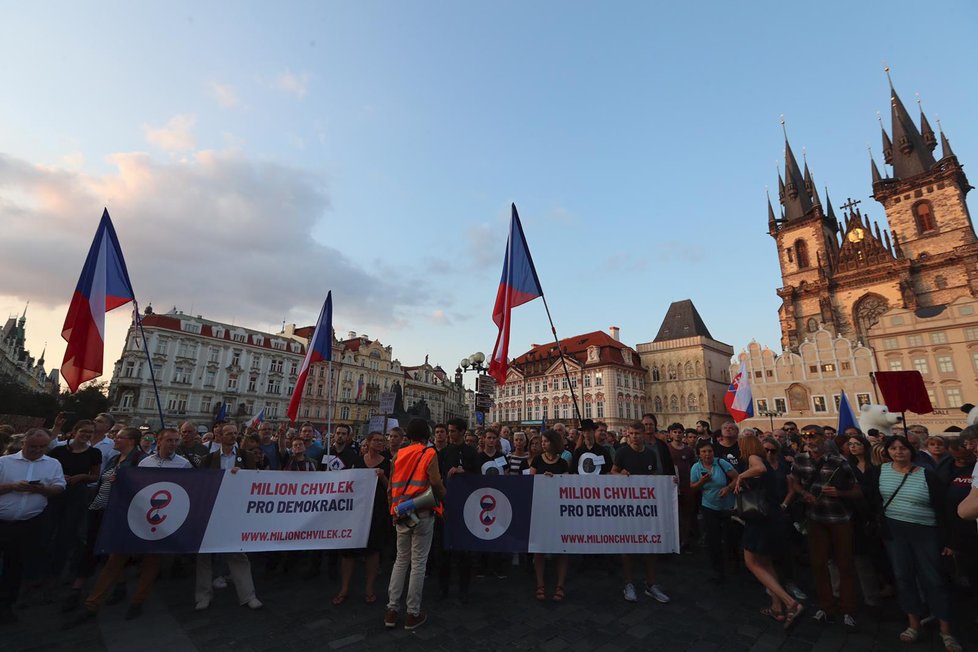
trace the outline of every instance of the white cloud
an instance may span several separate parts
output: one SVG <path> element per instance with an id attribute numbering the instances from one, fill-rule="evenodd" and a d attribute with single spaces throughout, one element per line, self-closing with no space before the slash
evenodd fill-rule
<path id="1" fill-rule="evenodd" d="M 288 70 L 279 75 L 275 81 L 275 85 L 278 89 L 291 94 L 300 99 L 304 97 L 308 91 L 308 86 L 310 77 L 308 73 L 296 74 Z"/>
<path id="2" fill-rule="evenodd" d="M 180 114 L 174 116 L 162 127 L 145 126 L 144 129 L 147 141 L 165 151 L 175 152 L 192 150 L 197 145 L 192 130 L 196 123 L 196 117 L 192 115 Z"/>
<path id="3" fill-rule="evenodd" d="M 231 85 L 218 83 L 220 82 L 210 81 L 209 86 L 211 94 L 218 104 L 224 108 L 233 108 L 239 105 L 239 99 L 234 89 Z"/>
<path id="4" fill-rule="evenodd" d="M 142 305 L 152 301 L 161 311 L 176 305 L 214 319 L 259 325 L 279 323 L 284 315 L 297 322 L 313 322 L 327 290 L 332 290 L 338 316 L 363 328 L 394 323 L 404 312 L 424 307 L 430 299 L 426 280 L 418 276 L 385 273 L 377 261 L 354 262 L 339 250 L 316 241 L 311 234 L 316 223 L 329 218 L 329 199 L 322 178 L 305 170 L 247 159 L 238 151 L 200 151 L 180 161 L 158 162 L 145 153 L 120 153 L 109 157 L 117 170 L 102 177 L 42 167 L 0 153 L 0 219 L 5 235 L 0 241 L 0 277 L 5 279 L 4 294 L 31 299 L 32 305 L 60 306 L 70 297 L 103 206 L 108 207 L 121 242 L 134 287 Z"/>

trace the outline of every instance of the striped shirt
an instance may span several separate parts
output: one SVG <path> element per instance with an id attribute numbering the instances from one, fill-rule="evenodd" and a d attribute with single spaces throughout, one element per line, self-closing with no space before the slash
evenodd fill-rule
<path id="1" fill-rule="evenodd" d="M 923 468 L 915 468 L 901 488 L 897 490 L 904 478 L 904 474 L 894 471 L 890 462 L 881 466 L 879 486 L 884 506 L 893 497 L 885 513 L 886 517 L 899 521 L 928 526 L 936 526 L 936 518 L 931 504 L 929 491 Z"/>

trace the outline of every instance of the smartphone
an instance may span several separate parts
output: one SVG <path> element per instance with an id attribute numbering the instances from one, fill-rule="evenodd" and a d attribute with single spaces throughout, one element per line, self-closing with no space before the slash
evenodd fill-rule
<path id="1" fill-rule="evenodd" d="M 28 484 L 33 485 L 40 485 L 42 481 L 38 480 L 31 480 L 33 481 L 29 481 Z"/>

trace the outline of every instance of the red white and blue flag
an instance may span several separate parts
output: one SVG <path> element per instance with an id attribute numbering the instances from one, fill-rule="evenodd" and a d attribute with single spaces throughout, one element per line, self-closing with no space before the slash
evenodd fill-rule
<path id="1" fill-rule="evenodd" d="M 522 228 L 515 204 L 513 204 L 510 233 L 507 241 L 506 252 L 501 278 L 493 311 L 493 320 L 499 331 L 490 361 L 488 372 L 496 381 L 499 386 L 505 384 L 508 366 L 508 353 L 510 334 L 511 310 L 516 307 L 543 295 Z"/>
<path id="2" fill-rule="evenodd" d="M 264 406 L 261 410 L 248 421 L 246 423 L 246 428 L 256 428 L 264 422 L 265 418 L 266 409 Z"/>
<path id="3" fill-rule="evenodd" d="M 753 401 L 748 367 L 745 361 L 741 361 L 740 368 L 732 380 L 724 397 L 724 401 L 729 413 L 737 423 L 754 415 Z"/>
<path id="4" fill-rule="evenodd" d="M 67 344 L 60 372 L 71 392 L 75 392 L 82 383 L 101 376 L 103 372 L 105 313 L 126 304 L 135 299 L 122 251 L 108 213 L 105 209 L 70 303 L 62 332 Z"/>
<path id="5" fill-rule="evenodd" d="M 848 399 L 844 390 L 841 390 L 840 402 L 838 407 L 839 417 L 837 433 L 841 435 L 844 434 L 847 428 L 854 428 L 859 429 L 859 423 L 851 404 Z"/>
<path id="6" fill-rule="evenodd" d="M 332 327 L 332 303 L 330 290 L 327 295 L 305 355 L 288 409 L 288 414 L 290 421 L 296 421 L 303 390 L 312 364 L 319 362 L 331 360 L 333 332 Z"/>

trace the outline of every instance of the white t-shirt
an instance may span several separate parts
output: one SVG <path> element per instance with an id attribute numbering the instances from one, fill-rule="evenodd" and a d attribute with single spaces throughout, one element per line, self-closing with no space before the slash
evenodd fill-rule
<path id="1" fill-rule="evenodd" d="M 145 468 L 158 468 L 187 469 L 192 468 L 191 462 L 182 456 L 175 454 L 170 458 L 164 458 L 158 455 L 158 453 L 154 453 L 141 460 L 138 466 Z"/>

